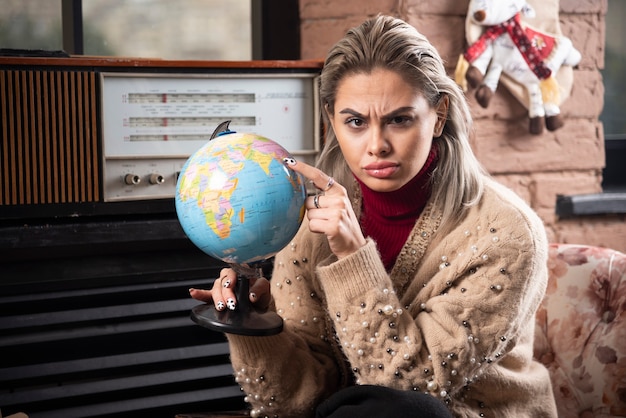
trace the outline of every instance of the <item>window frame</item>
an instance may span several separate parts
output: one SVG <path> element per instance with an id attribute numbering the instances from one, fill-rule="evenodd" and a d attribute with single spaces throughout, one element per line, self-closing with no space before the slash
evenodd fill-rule
<path id="1" fill-rule="evenodd" d="M 252 28 L 252 60 L 300 60 L 300 23 L 298 2 L 291 0 L 250 0 L 252 16 L 251 22 Z M 82 0 L 61 0 L 62 16 L 63 48 L 65 52 L 74 55 L 84 55 L 82 7 Z"/>

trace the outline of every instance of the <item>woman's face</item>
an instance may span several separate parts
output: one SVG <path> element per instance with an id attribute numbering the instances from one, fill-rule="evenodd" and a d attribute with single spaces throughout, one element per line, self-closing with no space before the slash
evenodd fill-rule
<path id="1" fill-rule="evenodd" d="M 366 185 L 374 191 L 385 192 L 397 190 L 414 178 L 424 165 L 432 145 L 433 138 L 441 135 L 447 111 L 448 100 L 441 100 L 437 110 L 431 107 L 424 96 L 409 84 L 395 71 L 383 69 L 376 69 L 369 74 L 361 73 L 347 76 L 338 84 L 334 112 L 329 117 L 342 152 L 351 171 Z"/>

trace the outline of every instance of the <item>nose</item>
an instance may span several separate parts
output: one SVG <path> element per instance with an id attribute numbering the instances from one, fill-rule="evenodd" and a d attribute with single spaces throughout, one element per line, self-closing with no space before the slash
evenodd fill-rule
<path id="1" fill-rule="evenodd" d="M 371 134 L 368 142 L 368 146 L 367 151 L 369 156 L 381 156 L 385 155 L 389 153 L 391 148 L 390 143 L 386 137 L 386 134 L 383 128 L 377 127 L 371 130 Z"/>

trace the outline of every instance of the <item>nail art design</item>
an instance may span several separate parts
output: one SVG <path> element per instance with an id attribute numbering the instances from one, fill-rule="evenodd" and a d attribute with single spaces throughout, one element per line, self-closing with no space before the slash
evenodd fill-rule
<path id="1" fill-rule="evenodd" d="M 289 157 L 285 157 L 284 159 L 283 157 L 283 162 L 287 165 L 294 165 L 296 164 L 296 160 L 293 158 Z"/>
<path id="2" fill-rule="evenodd" d="M 252 302 L 255 302 L 257 300 L 257 296 L 255 292 L 254 294 L 253 292 L 249 294 L 249 297 Z"/>
<path id="3" fill-rule="evenodd" d="M 230 283 L 231 283 L 230 280 L 226 280 L 223 284 L 224 289 L 225 288 L 229 287 Z"/>
<path id="4" fill-rule="evenodd" d="M 225 306 L 224 302 L 222 301 L 218 301 L 216 308 L 219 312 L 220 311 L 224 310 Z"/>
<path id="5" fill-rule="evenodd" d="M 235 304 L 235 300 L 233 298 L 229 298 L 228 300 L 227 298 L 227 307 L 231 310 L 235 310 L 236 305 Z"/>

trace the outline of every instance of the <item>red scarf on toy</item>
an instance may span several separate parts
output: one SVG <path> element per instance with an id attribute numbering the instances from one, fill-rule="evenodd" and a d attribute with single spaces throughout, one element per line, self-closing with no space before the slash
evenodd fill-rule
<path id="1" fill-rule="evenodd" d="M 433 145 L 424 166 L 416 176 L 400 189 L 390 192 L 377 192 L 370 189 L 357 179 L 362 193 L 362 205 L 361 224 L 364 234 L 372 238 L 376 243 L 386 270 L 391 271 L 397 257 L 408 237 L 431 194 L 431 185 L 430 181 L 432 172 L 437 164 L 438 156 L 437 147 Z"/>
<path id="2" fill-rule="evenodd" d="M 522 27 L 521 22 L 520 14 L 518 13 L 510 19 L 498 25 L 489 26 L 480 37 L 478 40 L 468 47 L 464 54 L 465 59 L 471 63 L 484 52 L 488 45 L 504 33 L 508 33 L 514 43 L 527 63 L 529 67 L 537 77 L 541 80 L 549 78 L 552 72 L 544 63 L 542 54 L 533 44 L 526 30 Z M 530 31 L 531 36 L 538 35 L 538 32 Z"/>

